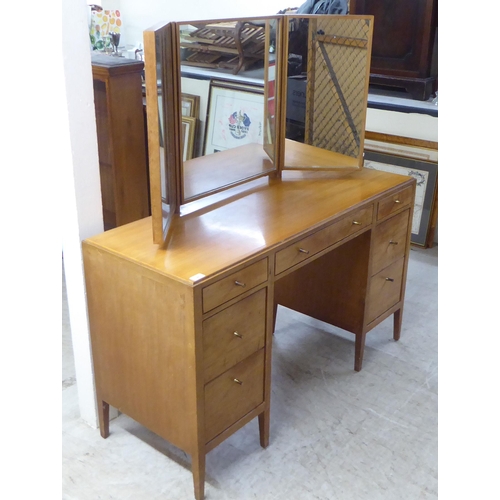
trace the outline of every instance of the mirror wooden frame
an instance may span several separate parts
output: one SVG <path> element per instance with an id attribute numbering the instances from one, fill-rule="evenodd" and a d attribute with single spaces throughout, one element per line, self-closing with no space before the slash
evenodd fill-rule
<path id="1" fill-rule="evenodd" d="M 284 170 L 331 171 L 363 169 L 363 151 L 373 27 L 373 16 L 298 15 L 292 14 L 256 17 L 173 22 L 150 28 L 144 32 L 146 89 L 148 134 L 151 204 L 154 242 L 160 244 L 167 239 L 172 220 L 181 214 L 181 205 L 234 187 L 264 176 L 280 179 Z M 269 26 L 272 21 L 276 23 L 274 110 L 274 151 L 265 143 L 263 149 L 274 164 L 272 168 L 229 183 L 216 186 L 189 197 L 185 197 L 182 148 L 181 57 L 180 26 L 233 22 L 258 22 L 266 22 L 266 39 L 265 52 L 269 54 Z M 295 19 L 307 19 L 309 23 L 324 22 L 328 19 L 351 22 L 366 23 L 367 28 L 362 40 L 344 35 L 337 36 L 318 32 L 319 37 L 340 46 L 358 44 L 365 52 L 366 61 L 360 71 L 362 109 L 358 113 L 356 130 L 358 151 L 355 157 L 340 154 L 340 161 L 331 161 L 337 153 L 307 144 L 293 144 L 286 137 L 287 76 L 289 23 Z M 234 156 L 217 154 L 192 159 L 208 171 L 217 164 L 234 163 Z M 265 56 L 264 81 L 265 124 L 268 119 L 269 86 L 267 81 L 269 73 L 268 58 Z M 348 119 L 345 128 L 354 130 Z M 312 92 L 307 93 L 308 102 L 312 102 Z M 331 65 L 325 57 L 324 67 Z M 340 103 L 346 112 L 346 102 Z"/>

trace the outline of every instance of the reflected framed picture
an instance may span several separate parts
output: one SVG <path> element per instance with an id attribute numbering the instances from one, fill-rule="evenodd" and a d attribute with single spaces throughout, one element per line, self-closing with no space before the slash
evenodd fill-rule
<path id="1" fill-rule="evenodd" d="M 199 118 L 200 96 L 191 94 L 181 93 L 181 111 L 183 117 L 190 117 Z"/>
<path id="2" fill-rule="evenodd" d="M 205 155 L 252 143 L 263 144 L 264 132 L 264 93 L 262 87 L 238 86 L 226 85 L 219 83 L 211 83 L 204 144 L 203 150 Z"/>
<path id="3" fill-rule="evenodd" d="M 194 155 L 194 151 L 196 132 L 197 119 L 193 117 L 182 116 L 182 141 L 183 161 L 186 161 L 192 159 Z"/>

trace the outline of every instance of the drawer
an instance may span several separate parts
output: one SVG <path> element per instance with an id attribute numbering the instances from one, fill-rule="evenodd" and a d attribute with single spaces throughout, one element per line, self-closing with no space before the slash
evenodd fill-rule
<path id="1" fill-rule="evenodd" d="M 373 207 L 371 206 L 358 210 L 352 214 L 301 240 L 276 253 L 275 269 L 275 273 L 278 274 L 309 258 L 319 252 L 370 225 L 372 221 Z"/>
<path id="2" fill-rule="evenodd" d="M 268 276 L 268 259 L 265 258 L 230 275 L 204 288 L 202 293 L 203 299 L 203 311 L 207 312 L 224 303 L 242 294 L 252 288 L 266 281 Z"/>
<path id="3" fill-rule="evenodd" d="M 370 279 L 370 283 L 368 297 L 368 301 L 367 322 L 369 323 L 374 320 L 394 305 L 400 300 L 403 273 L 404 257 L 381 271 Z"/>
<path id="4" fill-rule="evenodd" d="M 398 211 L 404 207 L 409 206 L 413 200 L 413 187 L 409 185 L 409 187 L 383 199 L 378 203 L 377 220 L 380 220 Z"/>
<path id="5" fill-rule="evenodd" d="M 261 349 L 227 371 L 209 383 L 205 387 L 205 430 L 207 443 L 264 401 L 264 349 Z"/>
<path id="6" fill-rule="evenodd" d="M 373 241 L 372 274 L 376 274 L 381 270 L 404 256 L 406 250 L 409 215 L 410 211 L 407 210 L 379 224 L 374 230 Z"/>
<path id="7" fill-rule="evenodd" d="M 203 322 L 203 345 L 204 377 L 206 383 L 255 352 L 264 347 L 265 343 L 266 313 L 266 288 L 257 292 L 216 314 Z"/>

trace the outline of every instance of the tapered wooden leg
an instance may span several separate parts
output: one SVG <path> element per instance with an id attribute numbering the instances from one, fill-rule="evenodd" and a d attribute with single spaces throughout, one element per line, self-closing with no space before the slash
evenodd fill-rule
<path id="1" fill-rule="evenodd" d="M 402 309 L 398 309 L 394 314 L 394 326 L 393 337 L 395 341 L 398 341 L 400 338 L 402 323 Z"/>
<path id="2" fill-rule="evenodd" d="M 366 332 L 363 332 L 355 334 L 355 360 L 354 367 L 355 371 L 361 371 L 364 352 L 365 342 L 366 336 Z"/>
<path id="3" fill-rule="evenodd" d="M 204 452 L 200 452 L 192 455 L 192 468 L 194 487 L 194 495 L 196 500 L 204 500 L 205 478 L 205 458 L 206 456 Z"/>
<path id="4" fill-rule="evenodd" d="M 263 448 L 265 448 L 269 445 L 270 431 L 270 413 L 269 408 L 262 413 L 258 417 L 259 425 L 260 443 Z"/>
<path id="5" fill-rule="evenodd" d="M 102 400 L 98 399 L 98 413 L 99 425 L 100 433 L 103 438 L 107 438 L 109 435 L 109 404 Z"/>
<path id="6" fill-rule="evenodd" d="M 274 303 L 273 306 L 273 323 L 272 330 L 274 336 L 274 334 L 276 325 L 277 313 L 278 304 L 276 303 Z"/>

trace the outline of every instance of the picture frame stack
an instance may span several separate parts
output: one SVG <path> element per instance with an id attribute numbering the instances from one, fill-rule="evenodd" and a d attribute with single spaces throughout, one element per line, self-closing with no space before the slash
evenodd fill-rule
<path id="1" fill-rule="evenodd" d="M 367 131 L 365 136 L 364 155 L 364 167 L 413 177 L 417 180 L 416 194 L 412 227 L 411 243 L 426 248 L 430 248 L 434 245 L 437 225 L 438 205 L 438 143 L 436 142 Z"/>
<path id="2" fill-rule="evenodd" d="M 182 122 L 182 129 L 183 161 L 187 161 L 197 156 L 197 147 L 198 139 L 197 135 L 198 129 L 200 101 L 200 96 L 191 94 L 181 93 L 181 100 Z"/>

